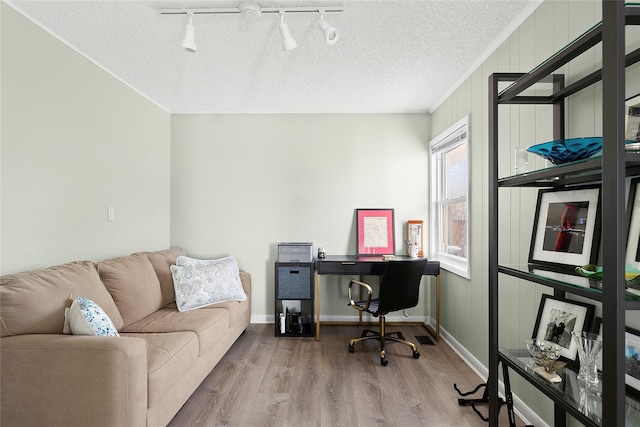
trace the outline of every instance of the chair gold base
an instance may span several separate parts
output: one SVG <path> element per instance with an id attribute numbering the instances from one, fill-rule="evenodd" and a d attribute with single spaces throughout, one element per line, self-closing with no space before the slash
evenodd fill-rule
<path id="1" fill-rule="evenodd" d="M 354 344 L 365 340 L 374 339 L 380 341 L 380 358 L 382 366 L 386 366 L 388 363 L 386 356 L 385 346 L 387 341 L 398 342 L 409 346 L 412 350 L 414 359 L 416 359 L 420 357 L 417 347 L 414 343 L 406 340 L 401 332 L 396 331 L 392 332 L 385 332 L 385 317 L 381 315 L 379 318 L 380 332 L 367 329 L 363 330 L 361 337 L 351 339 L 349 343 L 349 352 L 353 353 L 355 350 Z"/>

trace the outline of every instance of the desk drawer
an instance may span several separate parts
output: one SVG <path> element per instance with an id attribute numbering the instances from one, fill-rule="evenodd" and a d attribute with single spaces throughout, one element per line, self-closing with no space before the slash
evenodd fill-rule
<path id="1" fill-rule="evenodd" d="M 365 261 L 349 262 L 351 261 L 324 261 L 315 263 L 318 274 L 354 275 L 383 275 L 387 263 L 373 261 L 369 262 Z"/>
<path id="2" fill-rule="evenodd" d="M 277 265 L 277 299 L 308 299 L 312 298 L 311 273 L 312 268 L 308 265 Z"/>

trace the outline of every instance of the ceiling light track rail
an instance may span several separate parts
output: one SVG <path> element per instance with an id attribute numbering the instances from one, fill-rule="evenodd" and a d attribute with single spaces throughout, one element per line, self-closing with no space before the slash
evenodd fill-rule
<path id="1" fill-rule="evenodd" d="M 326 44 L 333 45 L 338 41 L 340 34 L 339 30 L 329 24 L 324 18 L 326 13 L 338 13 L 343 12 L 342 6 L 330 6 L 325 7 L 311 6 L 282 7 L 278 8 L 263 8 L 258 2 L 247 0 L 240 3 L 237 7 L 227 8 L 200 8 L 162 9 L 158 10 L 160 15 L 185 15 L 189 18 L 185 30 L 185 36 L 181 46 L 188 52 L 195 53 L 197 49 L 195 38 L 195 32 L 194 17 L 198 15 L 227 15 L 238 14 L 247 19 L 254 20 L 258 19 L 262 14 L 277 14 L 280 18 L 280 22 L 279 27 L 283 41 L 283 50 L 288 51 L 296 49 L 298 45 L 292 36 L 287 23 L 285 21 L 285 14 L 307 13 L 319 14 L 319 19 L 318 26 L 322 32 Z"/>
<path id="2" fill-rule="evenodd" d="M 186 9 L 182 8 L 180 9 L 160 9 L 159 12 L 162 15 L 187 15 L 191 14 L 196 15 L 233 14 L 239 14 L 244 13 L 238 8 L 202 8 Z M 261 14 L 269 13 L 276 14 L 284 13 L 288 14 L 297 13 L 339 13 L 343 12 L 343 7 L 321 7 L 305 6 L 303 7 L 266 8 L 259 9 Z"/>

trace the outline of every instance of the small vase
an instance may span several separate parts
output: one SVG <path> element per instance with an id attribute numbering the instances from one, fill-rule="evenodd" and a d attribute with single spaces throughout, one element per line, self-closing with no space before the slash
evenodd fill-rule
<path id="1" fill-rule="evenodd" d="M 572 334 L 573 339 L 577 346 L 580 363 L 580 367 L 578 377 L 578 381 L 584 381 L 589 390 L 596 391 L 599 387 L 600 381 L 597 374 L 597 370 L 596 361 L 602 349 L 602 338 L 597 334 L 585 331 L 573 331 Z"/>

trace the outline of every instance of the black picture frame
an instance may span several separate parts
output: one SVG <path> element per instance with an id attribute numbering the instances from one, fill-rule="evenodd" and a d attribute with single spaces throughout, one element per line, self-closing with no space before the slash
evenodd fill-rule
<path id="1" fill-rule="evenodd" d="M 639 149 L 638 144 L 640 144 L 640 94 L 637 94 L 625 100 L 625 140 L 630 142 L 632 151 L 636 151 Z M 627 149 L 629 149 L 628 145 Z"/>
<path id="2" fill-rule="evenodd" d="M 625 325 L 625 380 L 626 390 L 628 394 L 633 395 L 636 399 L 640 399 L 640 331 Z M 603 337 L 602 326 L 604 320 L 600 317 L 595 317 L 594 324 L 592 331 L 593 332 Z M 602 372 L 602 352 L 596 361 L 596 365 L 598 370 Z M 633 363 L 630 357 L 626 355 L 631 354 L 636 356 Z"/>
<path id="3" fill-rule="evenodd" d="M 601 226 L 601 196 L 600 185 L 589 185 L 554 189 L 556 188 L 538 190 L 538 195 L 528 262 L 536 264 L 557 266 L 567 270 L 573 270 L 577 267 L 596 263 L 599 249 Z"/>
<path id="4" fill-rule="evenodd" d="M 640 331 L 627 326 L 625 328 L 625 381 L 627 392 L 637 398 L 640 398 Z"/>
<path id="5" fill-rule="evenodd" d="M 577 358 L 577 345 L 571 337 L 572 331 L 587 330 L 591 330 L 593 315 L 595 309 L 594 305 L 582 302 L 560 298 L 551 295 L 543 294 L 541 298 L 540 304 L 533 331 L 532 338 L 543 340 L 555 343 L 560 346 L 560 358 L 566 362 L 575 365 Z"/>
<path id="6" fill-rule="evenodd" d="M 625 265 L 640 271 L 640 191 L 637 189 L 640 184 L 640 177 L 631 179 L 630 184 L 629 195 L 626 214 L 627 224 L 627 242 L 625 260 Z"/>

